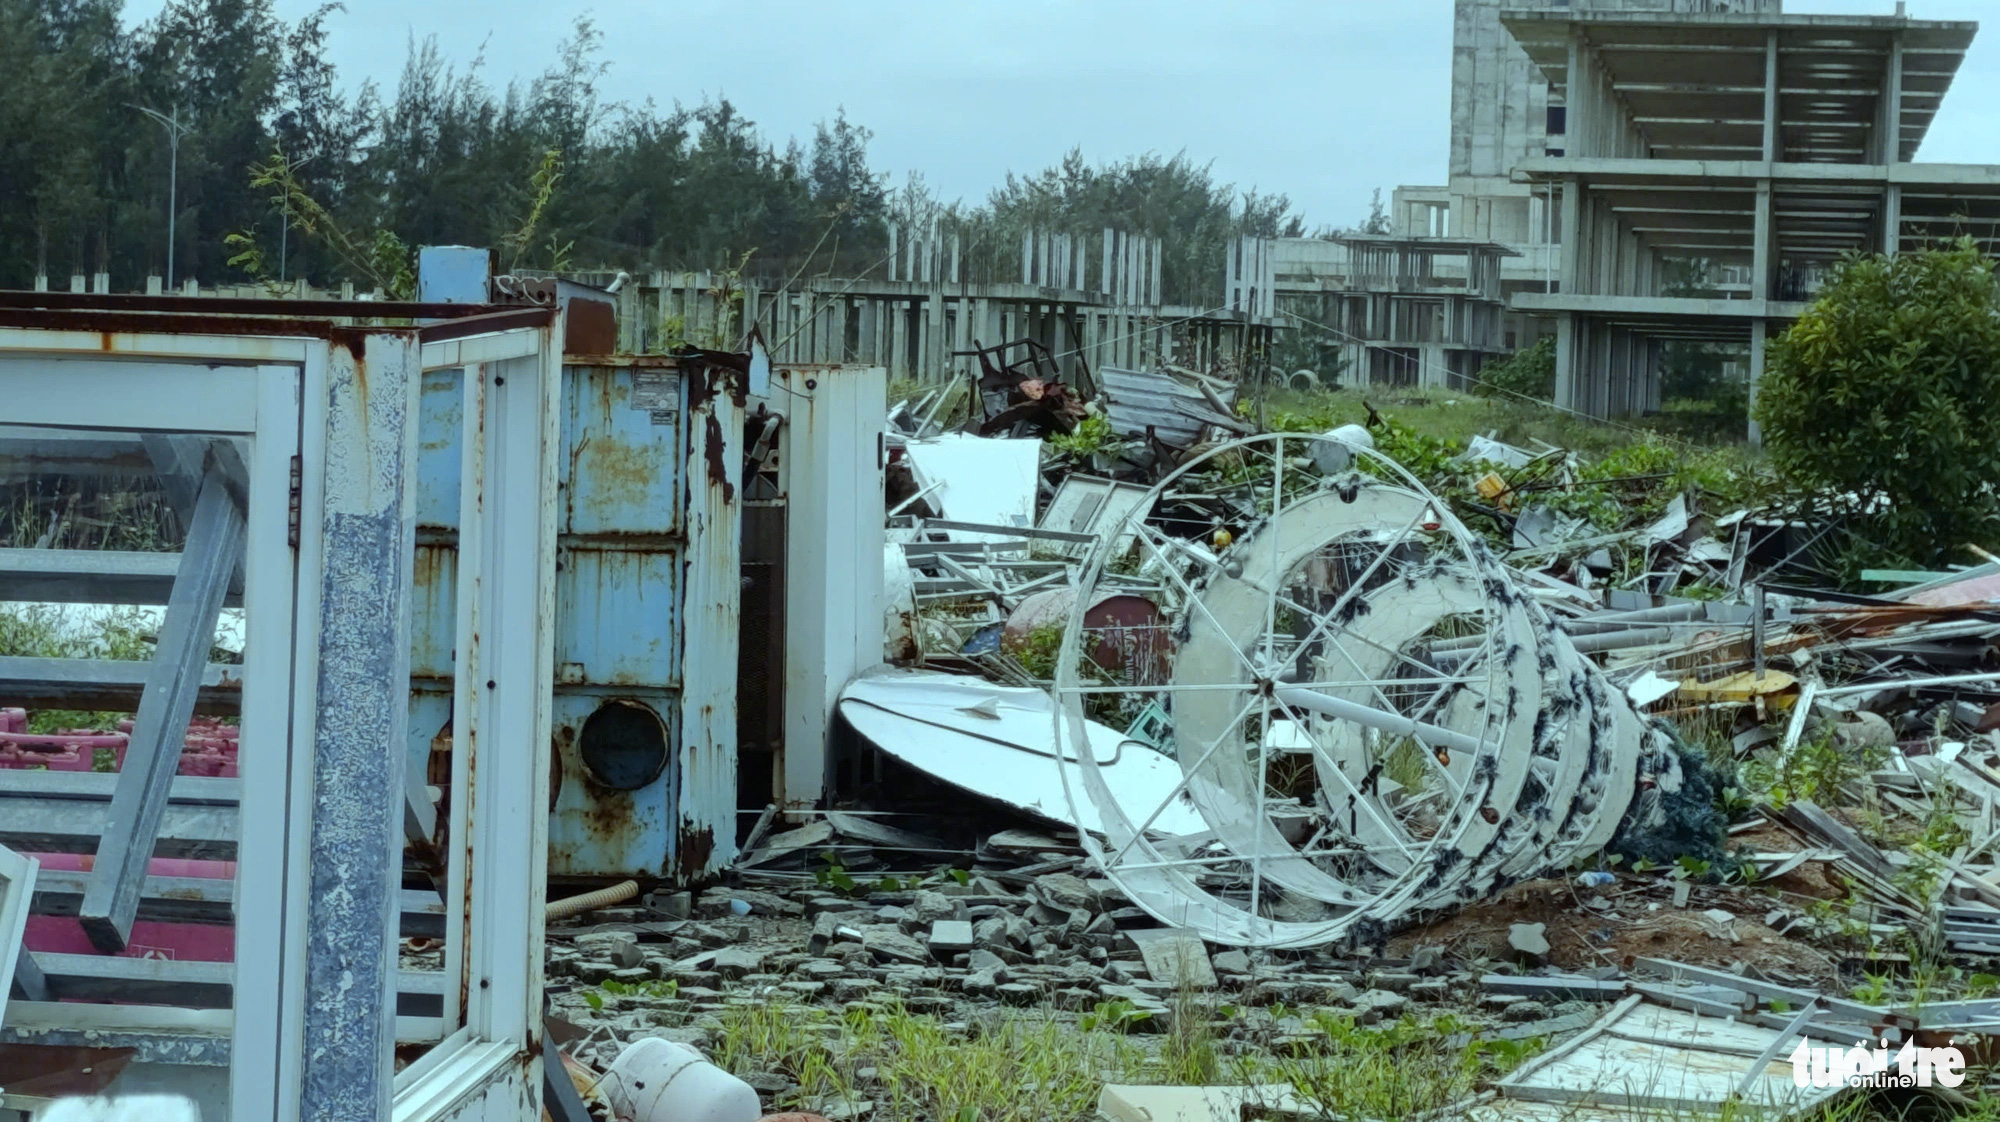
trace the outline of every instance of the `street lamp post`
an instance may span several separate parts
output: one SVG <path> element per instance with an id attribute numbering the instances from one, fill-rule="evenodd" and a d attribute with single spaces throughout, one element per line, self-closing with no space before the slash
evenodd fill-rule
<path id="1" fill-rule="evenodd" d="M 167 288 L 172 291 L 176 281 L 174 265 L 175 239 L 175 229 L 177 214 L 177 161 L 179 140 L 189 128 L 178 120 L 178 106 L 174 107 L 171 117 L 144 106 L 130 105 L 143 113 L 167 130 L 170 144 L 170 188 L 168 244 L 167 249 Z"/>

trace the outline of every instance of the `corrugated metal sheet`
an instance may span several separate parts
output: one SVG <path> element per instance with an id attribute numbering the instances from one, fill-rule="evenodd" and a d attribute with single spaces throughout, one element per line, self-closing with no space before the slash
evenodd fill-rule
<path id="1" fill-rule="evenodd" d="M 1185 447 L 1199 438 L 1203 425 L 1176 406 L 1181 402 L 1205 412 L 1210 411 L 1206 401 L 1198 391 L 1186 387 L 1165 374 L 1102 367 L 1097 370 L 1107 419 L 1119 434 L 1143 435 L 1150 426 L 1161 440 L 1178 447 Z"/>

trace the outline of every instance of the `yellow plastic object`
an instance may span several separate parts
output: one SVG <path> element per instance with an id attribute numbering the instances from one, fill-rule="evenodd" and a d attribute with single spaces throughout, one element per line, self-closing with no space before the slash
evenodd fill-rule
<path id="1" fill-rule="evenodd" d="M 1781 671 L 1766 669 L 1760 679 L 1755 671 L 1745 671 L 1707 682 L 1685 681 L 1680 684 L 1679 694 L 1682 699 L 1697 702 L 1730 702 L 1747 704 L 1759 698 L 1780 709 L 1788 708 L 1796 696 L 1797 683 L 1794 677 Z"/>
<path id="2" fill-rule="evenodd" d="M 1498 474 L 1490 472 L 1473 483 L 1476 493 L 1484 500 L 1506 506 L 1505 500 L 1511 493 L 1511 488 Z"/>

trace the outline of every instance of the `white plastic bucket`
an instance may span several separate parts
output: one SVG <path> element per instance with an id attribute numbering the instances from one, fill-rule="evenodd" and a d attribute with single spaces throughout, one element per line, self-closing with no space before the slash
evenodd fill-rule
<path id="1" fill-rule="evenodd" d="M 651 1036 L 631 1042 L 612 1063 L 599 1086 L 616 1115 L 631 1122 L 756 1122 L 764 1115 L 756 1092 L 748 1084 L 711 1064 L 691 1047 Z"/>

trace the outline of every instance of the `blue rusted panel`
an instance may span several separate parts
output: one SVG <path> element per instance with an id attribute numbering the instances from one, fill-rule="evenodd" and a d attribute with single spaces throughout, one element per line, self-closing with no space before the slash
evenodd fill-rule
<path id="1" fill-rule="evenodd" d="M 566 544 L 559 551 L 557 666 L 559 686 L 575 684 L 651 687 L 670 690 L 679 687 L 682 639 L 678 550 L 605 548 L 600 545 L 578 546 Z"/>
<path id="2" fill-rule="evenodd" d="M 633 405 L 633 385 L 641 370 L 622 367 L 566 367 L 563 390 L 563 437 L 566 455 L 561 470 L 563 511 L 562 532 L 568 535 L 638 535 L 656 539 L 680 534 L 683 521 L 681 429 L 686 413 L 685 386 L 676 387 L 677 406 L 672 417 Z M 646 376 L 676 379 L 677 375 L 648 370 Z"/>
<path id="3" fill-rule="evenodd" d="M 420 536 L 425 529 L 444 528 L 454 529 L 459 525 L 463 423 L 463 372 L 458 369 L 442 369 L 423 372 L 419 414 L 417 520 Z"/>
<path id="4" fill-rule="evenodd" d="M 686 390 L 673 369 L 656 366 L 569 366 L 564 369 L 561 484 L 561 530 L 558 536 L 556 675 L 553 727 L 561 774 L 550 831 L 549 873 L 553 876 L 666 876 L 674 867 L 679 782 L 677 772 L 685 583 Z M 588 731 L 596 714 L 628 721 L 621 729 L 652 731 L 657 717 L 659 774 L 632 790 L 619 785 L 650 774 L 651 745 L 618 740 L 621 754 L 605 767 L 602 729 Z M 635 400 L 635 387 L 643 377 L 646 386 Z"/>
<path id="5" fill-rule="evenodd" d="M 661 691 L 624 691 L 568 690 L 558 687 L 552 709 L 553 738 L 561 776 L 550 826 L 549 874 L 553 876 L 668 876 L 672 869 L 677 776 L 671 765 L 651 784 L 629 792 L 610 789 L 594 781 L 582 760 L 577 736 L 589 718 L 613 697 L 643 703 L 664 715 L 676 709 L 675 698 Z M 668 749 L 671 757 L 678 747 L 668 724 Z"/>
<path id="6" fill-rule="evenodd" d="M 457 547 L 463 463 L 464 371 L 449 368 L 424 371 L 420 385 L 416 471 L 417 542 L 412 568 L 411 633 L 412 696 L 406 748 L 420 775 L 426 767 L 434 739 L 450 720 L 456 623 Z"/>
<path id="7" fill-rule="evenodd" d="M 698 753 L 684 751 L 689 728 L 708 727 L 682 711 L 686 669 L 697 657 L 734 671 L 735 652 L 688 652 L 690 566 L 727 564 L 728 579 L 708 582 L 705 599 L 735 587 L 733 523 L 716 561 L 687 542 L 691 494 L 735 490 L 726 480 L 730 450 L 707 378 L 694 399 L 672 360 L 639 357 L 629 365 L 565 366 L 561 391 L 560 524 L 557 541 L 555 671 L 552 729 L 556 761 L 548 872 L 555 877 L 670 876 L 689 871 L 710 872 L 728 853 L 735 791 L 712 807 L 723 785 L 707 782 L 701 808 L 682 806 L 688 772 L 704 775 L 715 753 L 733 754 L 734 746 L 703 735 Z M 412 696 L 407 749 L 421 768 L 450 719 L 462 440 L 462 378 L 456 370 L 426 374 L 420 406 L 418 540 L 413 570 Z M 688 861 L 677 865 L 683 836 L 691 836 Z M 726 423 L 740 433 L 740 411 Z M 702 706 L 716 708 L 711 688 Z M 690 434 L 691 414 L 702 426 Z"/>

